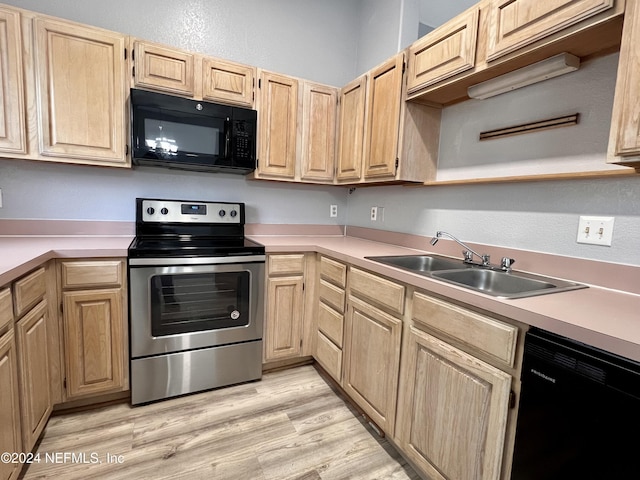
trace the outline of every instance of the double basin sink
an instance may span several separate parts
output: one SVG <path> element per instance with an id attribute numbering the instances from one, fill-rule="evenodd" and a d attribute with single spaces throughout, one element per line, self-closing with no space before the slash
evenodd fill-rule
<path id="1" fill-rule="evenodd" d="M 581 284 L 522 272 L 495 270 L 466 263 L 464 261 L 437 255 L 408 255 L 404 256 L 389 256 L 365 257 L 368 259 L 415 273 L 497 297 L 510 299 L 527 297 L 573 290 L 587 287 Z"/>

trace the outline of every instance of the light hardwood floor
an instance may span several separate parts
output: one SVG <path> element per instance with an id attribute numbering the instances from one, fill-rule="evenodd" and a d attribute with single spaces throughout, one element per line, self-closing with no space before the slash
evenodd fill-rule
<path id="1" fill-rule="evenodd" d="M 125 403 L 85 412 L 52 416 L 37 449 L 42 461 L 24 470 L 22 479 L 86 479 L 92 478 L 125 479 L 227 479 L 240 480 L 419 479 L 415 473 L 385 439 L 380 439 L 324 381 L 312 365 L 265 374 L 261 381 L 230 387 L 133 408 Z M 120 456 L 121 463 L 108 463 L 107 455 Z M 77 463 L 83 453 L 87 463 Z M 60 456 L 65 453 L 75 454 L 76 458 Z M 95 459 L 102 463 L 91 463 Z"/>

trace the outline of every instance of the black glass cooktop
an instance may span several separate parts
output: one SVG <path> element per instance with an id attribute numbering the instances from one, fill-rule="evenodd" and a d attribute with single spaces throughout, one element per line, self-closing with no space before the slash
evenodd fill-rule
<path id="1" fill-rule="evenodd" d="M 204 257 L 250 255 L 265 255 L 265 247 L 245 238 L 217 238 L 178 236 L 160 237 L 136 237 L 129 248 L 129 258 L 154 257 Z"/>

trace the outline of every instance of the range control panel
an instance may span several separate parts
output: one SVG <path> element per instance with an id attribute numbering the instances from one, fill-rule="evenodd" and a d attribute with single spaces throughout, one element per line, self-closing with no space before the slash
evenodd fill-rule
<path id="1" fill-rule="evenodd" d="M 143 222 L 150 223 L 209 223 L 242 224 L 243 220 L 242 209 L 243 211 L 243 204 L 237 203 L 215 202 L 195 202 L 168 200 L 144 199 L 141 205 L 141 217 Z"/>

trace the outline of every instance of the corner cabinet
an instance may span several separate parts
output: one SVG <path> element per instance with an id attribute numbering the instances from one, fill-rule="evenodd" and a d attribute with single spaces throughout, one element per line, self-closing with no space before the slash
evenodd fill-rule
<path id="1" fill-rule="evenodd" d="M 128 388 L 127 362 L 128 358 L 126 328 L 126 308 L 125 261 L 121 259 L 112 260 L 93 260 L 63 261 L 59 263 L 59 268 L 62 302 L 62 320 L 64 328 L 64 348 L 66 372 L 66 401 L 89 396 L 122 391 Z"/>
<path id="2" fill-rule="evenodd" d="M 358 78 L 342 88 L 340 93 L 339 126 L 338 140 L 339 144 L 338 153 L 338 161 L 336 179 L 339 183 L 358 181 L 362 174 L 362 166 L 365 128 L 367 75 Z"/>
<path id="3" fill-rule="evenodd" d="M 125 113 L 125 36 L 108 31 L 45 17 L 36 17 L 33 21 L 35 44 L 34 54 L 37 84 L 37 105 L 39 122 L 39 152 L 42 158 L 77 163 L 129 167 L 125 147 L 126 118 Z"/>
<path id="4" fill-rule="evenodd" d="M 628 1 L 626 7 L 616 86 L 611 128 L 609 162 L 621 164 L 640 168 L 640 52 L 638 48 L 640 41 L 640 6 L 637 1 Z"/>

